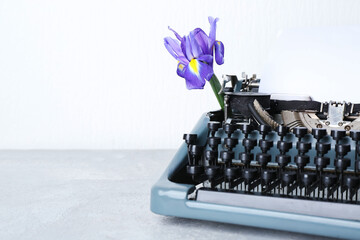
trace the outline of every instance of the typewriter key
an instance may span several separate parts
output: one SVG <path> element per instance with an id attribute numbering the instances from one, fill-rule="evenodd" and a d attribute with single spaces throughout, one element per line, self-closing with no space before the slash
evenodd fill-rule
<path id="1" fill-rule="evenodd" d="M 260 139 L 259 142 L 259 146 L 263 153 L 265 153 L 270 150 L 270 148 L 274 147 L 273 146 L 273 142 L 272 141 Z"/>
<path id="2" fill-rule="evenodd" d="M 240 169 L 237 167 L 226 167 L 224 171 L 224 176 L 225 174 L 226 179 L 230 180 L 230 181 L 235 179 L 239 177 L 240 175 Z"/>
<path id="3" fill-rule="evenodd" d="M 344 130 L 331 130 L 331 135 L 334 140 L 336 140 L 337 144 L 338 142 L 338 141 L 346 136 L 346 131 Z"/>
<path id="4" fill-rule="evenodd" d="M 328 152 L 331 148 L 331 144 L 329 143 L 325 143 L 317 142 L 316 145 L 316 150 L 318 154 L 319 155 L 323 156 L 324 154 L 328 153 Z"/>
<path id="5" fill-rule="evenodd" d="M 294 159 L 295 164 L 298 166 L 298 169 L 303 170 L 306 165 L 310 162 L 310 157 L 306 155 L 296 155 Z"/>
<path id="6" fill-rule="evenodd" d="M 237 127 L 235 124 L 225 124 L 224 123 L 223 128 L 225 132 L 228 136 L 228 138 L 230 138 L 232 134 L 236 131 Z"/>
<path id="7" fill-rule="evenodd" d="M 249 168 L 251 169 L 243 169 L 242 173 L 242 177 L 244 178 L 246 183 L 249 184 L 249 183 L 257 178 L 257 174 L 258 174 L 256 169 Z"/>
<path id="8" fill-rule="evenodd" d="M 259 125 L 259 133 L 262 135 L 262 139 L 265 139 L 266 135 L 273 129 L 268 125 Z"/>
<path id="9" fill-rule="evenodd" d="M 316 128 L 312 129 L 312 134 L 315 139 L 319 140 L 326 136 L 327 134 L 327 133 L 326 129 L 319 128 Z"/>
<path id="10" fill-rule="evenodd" d="M 217 132 L 220 127 L 221 127 L 221 123 L 219 122 L 214 121 L 210 121 L 207 126 L 208 126 L 208 128 L 210 132 L 210 136 L 213 137 L 215 136 L 216 130 Z"/>
<path id="11" fill-rule="evenodd" d="M 335 159 L 335 162 L 334 160 L 336 170 L 340 171 L 341 172 L 342 172 L 347 169 L 350 165 L 351 162 L 350 159 L 346 158 L 337 158 L 339 159 Z"/>
<path id="12" fill-rule="evenodd" d="M 282 173 L 282 185 L 284 186 L 288 186 L 293 183 L 296 179 L 296 172 L 287 171 Z"/>
<path id="13" fill-rule="evenodd" d="M 336 182 L 337 180 L 337 176 L 333 174 L 326 174 L 322 176 L 322 182 L 325 187 L 329 187 L 333 186 Z"/>
<path id="14" fill-rule="evenodd" d="M 289 127 L 283 126 L 284 125 L 279 125 L 276 129 L 276 131 L 280 137 L 281 142 L 285 136 L 286 136 L 289 131 Z"/>
<path id="15" fill-rule="evenodd" d="M 221 167 L 220 169 L 220 166 L 209 166 L 205 168 L 205 173 L 209 179 L 209 180 L 213 180 L 217 175 L 219 175 Z"/>
<path id="16" fill-rule="evenodd" d="M 242 163 L 246 166 L 248 167 L 250 164 L 250 163 L 253 159 L 253 155 L 254 154 L 250 153 L 243 152 L 239 154 L 239 158 Z"/>
<path id="17" fill-rule="evenodd" d="M 207 142 L 211 149 L 212 148 L 213 150 L 217 150 L 218 146 L 221 142 L 221 138 L 217 137 L 209 137 L 207 140 Z"/>
<path id="18" fill-rule="evenodd" d="M 344 179 L 344 185 L 349 189 L 353 189 L 358 187 L 359 183 L 359 178 L 355 176 L 346 176 Z"/>
<path id="19" fill-rule="evenodd" d="M 350 145 L 348 144 L 336 144 L 335 146 L 335 150 L 338 155 L 338 156 L 343 157 L 350 151 Z"/>
<path id="20" fill-rule="evenodd" d="M 308 133 L 308 129 L 305 127 L 295 127 L 293 130 L 294 135 L 299 138 L 299 140 L 300 142 L 302 138 Z"/>
<path id="21" fill-rule="evenodd" d="M 197 139 L 197 134 L 184 134 L 183 136 L 183 140 L 185 140 L 185 141 L 188 145 L 191 144 L 195 144 Z"/>
<path id="22" fill-rule="evenodd" d="M 311 148 L 311 143 L 307 142 L 297 142 L 296 147 L 297 148 L 299 153 L 302 154 L 304 154 L 308 152 Z"/>
<path id="23" fill-rule="evenodd" d="M 265 170 L 261 173 L 261 177 L 265 184 L 267 185 L 276 179 L 276 174 L 277 174 L 276 170 Z"/>
<path id="24" fill-rule="evenodd" d="M 220 154 L 220 156 L 224 163 L 226 163 L 227 166 L 230 166 L 232 162 L 232 161 L 234 158 L 234 152 L 232 151 L 222 151 Z"/>
<path id="25" fill-rule="evenodd" d="M 217 151 L 207 150 L 205 152 L 205 160 L 207 160 L 208 161 L 210 165 L 216 165 L 217 163 L 218 157 L 218 153 Z"/>
<path id="26" fill-rule="evenodd" d="M 328 157 L 315 157 L 314 162 L 317 168 L 317 169 L 321 171 L 322 169 L 327 167 L 328 164 L 329 166 L 330 162 L 330 158 Z"/>
<path id="27" fill-rule="evenodd" d="M 238 139 L 236 138 L 225 138 L 224 141 L 225 147 L 229 150 L 231 151 L 238 143 Z"/>
<path id="28" fill-rule="evenodd" d="M 256 161 L 260 164 L 262 168 L 265 168 L 267 164 L 271 161 L 271 155 L 266 153 L 258 153 L 256 156 Z"/>
<path id="29" fill-rule="evenodd" d="M 287 155 L 277 155 L 276 157 L 276 161 L 281 168 L 283 168 L 288 165 L 291 161 L 291 156 Z"/>
<path id="30" fill-rule="evenodd" d="M 284 154 L 289 151 L 292 147 L 292 142 L 282 141 L 278 141 L 277 143 L 277 147 L 280 151 L 283 155 Z"/>
<path id="31" fill-rule="evenodd" d="M 251 125 L 247 124 L 242 124 L 240 127 L 240 129 L 243 133 L 245 136 L 245 138 L 248 138 L 248 134 L 249 134 L 253 131 L 253 127 Z"/>

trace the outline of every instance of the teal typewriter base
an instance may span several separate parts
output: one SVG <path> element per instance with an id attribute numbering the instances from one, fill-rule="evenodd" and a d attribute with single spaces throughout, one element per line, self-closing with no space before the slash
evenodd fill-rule
<path id="1" fill-rule="evenodd" d="M 188 200 L 187 197 L 189 190 L 194 187 L 193 185 L 176 183 L 169 180 L 169 177 L 186 164 L 187 160 L 187 148 L 184 143 L 177 152 L 170 164 L 158 181 L 152 188 L 151 193 L 151 211 L 157 214 L 171 216 L 236 224 L 264 228 L 274 229 L 309 234 L 332 237 L 351 239 L 360 239 L 360 221 L 345 220 L 290 213 L 283 212 L 240 207 L 226 205 L 207 203 L 192 200 Z M 210 119 L 207 114 L 204 114 L 193 129 L 192 133 L 198 134 L 199 138 L 206 139 L 207 129 L 207 123 Z M 360 206 L 355 207 L 360 211 Z"/>

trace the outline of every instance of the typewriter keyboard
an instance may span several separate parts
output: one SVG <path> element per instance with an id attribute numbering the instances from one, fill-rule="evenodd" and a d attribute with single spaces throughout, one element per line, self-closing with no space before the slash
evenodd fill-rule
<path id="1" fill-rule="evenodd" d="M 289 128 L 284 126 L 278 126 L 274 131 L 270 126 L 261 125 L 256 128 L 246 124 L 223 124 L 211 120 L 208 124 L 208 134 L 206 143 L 197 144 L 197 135 L 191 134 L 184 134 L 184 139 L 188 147 L 188 161 L 184 171 L 196 186 L 189 192 L 188 199 L 200 201 L 268 209 L 265 204 L 271 202 L 271 209 L 280 210 L 286 208 L 287 203 L 289 209 L 294 209 L 298 205 L 302 205 L 300 213 L 311 211 L 321 202 L 329 203 L 329 209 L 335 210 L 331 204 L 343 203 L 344 207 L 335 211 L 341 211 L 343 215 L 348 215 L 347 211 L 353 211 L 346 206 L 359 204 L 360 168 L 360 131 L 348 132 L 340 130 L 332 130 L 330 134 L 324 129 L 312 129 L 311 133 L 304 127 Z M 318 216 L 328 216 L 327 212 Z M 332 214 L 342 217 L 338 212 Z M 286 200 L 295 200 L 290 203 Z"/>

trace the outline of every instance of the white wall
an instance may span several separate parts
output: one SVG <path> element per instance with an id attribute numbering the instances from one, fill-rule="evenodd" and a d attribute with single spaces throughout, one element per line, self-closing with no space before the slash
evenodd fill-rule
<path id="1" fill-rule="evenodd" d="M 0 0 L 0 148 L 13 149 L 51 149 L 82 148 L 107 149 L 176 148 L 182 141 L 182 133 L 190 131 L 202 112 L 219 108 L 208 85 L 203 91 L 187 91 L 183 80 L 176 75 L 176 61 L 168 54 L 163 45 L 163 37 L 171 35 L 167 28 L 168 24 L 183 35 L 196 27 L 200 27 L 208 31 L 207 15 L 219 17 L 217 36 L 225 45 L 225 65 L 214 67 L 219 78 L 223 73 L 239 74 L 243 71 L 261 73 L 266 57 L 279 29 L 306 26 L 360 25 L 360 1 L 214 1 L 147 1 L 143 0 L 123 1 L 66 0 L 46 1 L 20 1 Z"/>

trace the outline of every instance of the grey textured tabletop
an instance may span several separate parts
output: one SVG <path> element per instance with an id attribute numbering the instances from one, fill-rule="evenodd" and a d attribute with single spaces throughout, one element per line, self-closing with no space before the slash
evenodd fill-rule
<path id="1" fill-rule="evenodd" d="M 14 239 L 84 239 L 88 240 L 97 239 L 219 239 L 324 239 L 320 237 L 227 224 L 155 215 L 149 210 L 150 198 L 150 187 L 155 183 L 169 163 L 176 150 L 122 151 L 83 151 L 0 151 L 0 240 Z"/>

